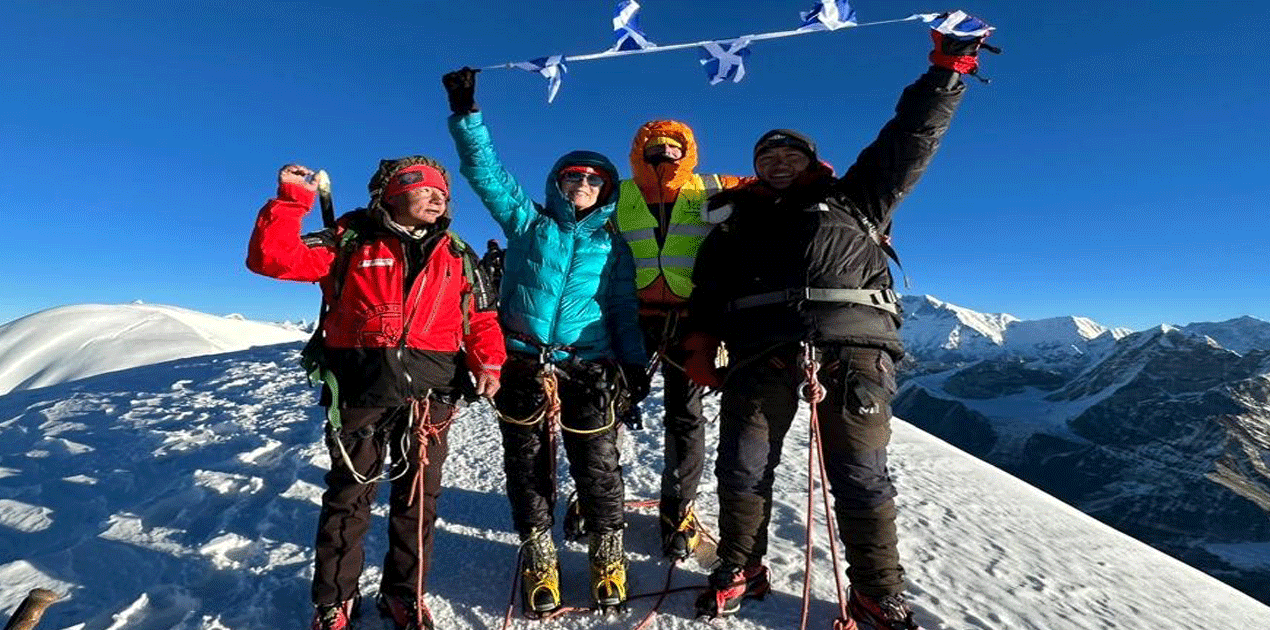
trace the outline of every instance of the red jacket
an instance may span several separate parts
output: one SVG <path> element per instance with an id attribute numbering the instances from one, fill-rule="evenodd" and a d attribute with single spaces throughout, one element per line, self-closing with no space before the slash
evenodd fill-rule
<path id="1" fill-rule="evenodd" d="M 476 290 L 464 275 L 461 250 L 454 247 L 448 235 L 440 233 L 419 242 L 403 237 L 373 221 L 375 229 L 358 228 L 360 245 L 350 253 L 342 289 L 335 303 L 333 271 L 339 239 L 301 238 L 301 220 L 312 205 L 315 194 L 295 184 L 281 184 L 277 196 L 260 211 L 249 247 L 247 267 L 256 273 L 281 279 L 321 283 L 328 310 L 322 326 L 330 366 L 340 381 L 343 396 L 348 406 L 390 406 L 433 389 L 445 389 L 454 377 L 445 367 L 461 349 L 465 352 L 467 368 L 474 374 L 489 373 L 496 377 L 506 357 L 504 341 L 494 308 L 479 309 L 474 298 L 468 306 L 469 334 L 463 335 L 463 297 Z M 407 291 L 405 283 L 411 258 L 405 249 L 419 247 L 426 258 Z M 340 233 L 347 222 L 348 216 L 341 219 Z"/>

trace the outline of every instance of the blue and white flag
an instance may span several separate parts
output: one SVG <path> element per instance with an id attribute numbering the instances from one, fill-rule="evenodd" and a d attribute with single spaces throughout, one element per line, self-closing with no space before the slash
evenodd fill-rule
<path id="1" fill-rule="evenodd" d="M 636 50 L 654 48 L 656 44 L 648 40 L 640 28 L 638 14 L 640 6 L 636 0 L 623 0 L 617 4 L 616 16 L 612 19 L 616 44 L 609 51 Z"/>
<path id="2" fill-rule="evenodd" d="M 700 62 L 704 67 L 710 79 L 710 84 L 714 85 L 729 79 L 735 83 L 741 81 L 745 75 L 744 61 L 750 54 L 748 46 L 752 40 L 748 37 L 741 37 L 736 39 L 716 42 L 707 42 L 700 47 Z"/>
<path id="3" fill-rule="evenodd" d="M 955 39 L 975 39 L 987 36 L 995 29 L 976 18 L 959 10 L 948 14 L 944 19 L 931 28 L 938 32 Z"/>
<path id="4" fill-rule="evenodd" d="M 808 11 L 799 13 L 804 22 L 798 31 L 830 31 L 857 25 L 856 15 L 848 0 L 822 0 Z"/>
<path id="5" fill-rule="evenodd" d="M 615 41 L 611 48 L 597 53 L 544 57 L 525 62 L 499 64 L 485 69 L 516 68 L 538 73 L 548 79 L 548 102 L 552 102 L 559 90 L 566 67 L 563 62 L 571 63 L 695 48 L 699 51 L 700 64 L 706 69 L 711 86 L 725 81 L 740 82 L 746 76 L 745 61 L 750 53 L 749 46 L 754 42 L 804 35 L 812 33 L 921 20 L 944 36 L 965 39 L 987 36 L 993 28 L 962 12 L 913 14 L 903 18 L 860 23 L 848 0 L 818 0 L 808 11 L 800 12 L 802 23 L 799 28 L 751 34 L 731 39 L 707 40 L 659 45 L 650 41 L 639 27 L 638 16 L 641 7 L 637 0 L 617 0 L 613 24 Z"/>
<path id="6" fill-rule="evenodd" d="M 549 57 L 544 57 L 525 62 L 520 62 L 509 64 L 513 67 L 532 72 L 536 72 L 548 79 L 548 103 L 552 102 L 560 88 L 563 73 L 567 72 L 567 68 L 562 61 L 563 55 L 554 55 Z"/>

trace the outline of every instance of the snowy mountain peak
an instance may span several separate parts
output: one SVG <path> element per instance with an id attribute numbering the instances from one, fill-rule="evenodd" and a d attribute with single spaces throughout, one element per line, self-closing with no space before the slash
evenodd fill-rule
<path id="1" fill-rule="evenodd" d="M 1270 350 L 1270 323 L 1254 317 L 1244 316 L 1221 322 L 1212 322 L 1192 323 L 1180 328 L 1184 333 L 1208 337 L 1225 348 L 1242 355 L 1255 350 Z"/>
<path id="2" fill-rule="evenodd" d="M 1087 318 L 1074 316 L 1067 316 L 1033 320 L 1017 320 L 1010 323 L 1004 333 L 1012 346 L 1030 346 L 1047 343 L 1076 343 L 1090 340 L 1111 331 L 1105 327 Z"/>
<path id="3" fill-rule="evenodd" d="M 1065 316 L 1025 321 L 1006 313 L 982 313 L 948 303 L 928 295 L 903 297 L 901 301 L 905 311 L 905 319 L 901 331 L 906 346 L 912 354 L 928 358 L 939 357 L 946 360 L 967 361 L 1004 356 L 1010 356 L 1029 360 L 1038 359 L 1048 363 L 1082 360 L 1089 354 L 1091 341 L 1099 339 L 1094 345 L 1100 350 L 1130 333 L 1123 329 L 1109 329 L 1088 318 L 1076 316 Z"/>
<path id="4" fill-rule="evenodd" d="M 948 303 L 928 295 L 902 297 L 901 301 L 905 314 L 903 332 L 905 343 L 912 348 L 933 351 L 943 351 L 961 354 L 990 352 L 1004 343 L 1004 331 L 1011 322 L 1019 321 L 1009 314 L 984 314 Z"/>
<path id="5" fill-rule="evenodd" d="M 307 337 L 302 329 L 246 320 L 241 315 L 221 317 L 175 307 L 135 302 L 127 305 L 102 305 L 88 304 L 57 307 L 29 315 L 0 326 L 0 353 L 5 359 L 0 365 L 0 393 L 42 387 L 103 373 L 182 358 L 241 350 L 254 346 L 300 341 Z"/>

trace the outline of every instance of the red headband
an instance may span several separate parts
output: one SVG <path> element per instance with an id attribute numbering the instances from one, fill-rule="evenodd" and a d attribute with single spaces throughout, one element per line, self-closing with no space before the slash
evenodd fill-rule
<path id="1" fill-rule="evenodd" d="M 386 199 L 413 189 L 424 187 L 432 187 L 442 191 L 448 198 L 449 192 L 444 175 L 437 169 L 425 164 L 416 164 L 403 169 L 392 176 L 385 188 L 383 196 Z"/>

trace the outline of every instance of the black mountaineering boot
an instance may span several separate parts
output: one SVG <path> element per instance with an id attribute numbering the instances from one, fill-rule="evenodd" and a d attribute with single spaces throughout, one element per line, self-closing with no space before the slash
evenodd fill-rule
<path id="1" fill-rule="evenodd" d="M 663 554 L 672 560 L 684 560 L 691 556 L 698 546 L 701 539 L 701 526 L 690 503 L 684 514 L 675 519 L 662 514 L 662 532 Z"/>
<path id="2" fill-rule="evenodd" d="M 763 600 L 770 591 L 770 585 L 767 568 L 760 564 L 752 567 L 742 568 L 730 563 L 722 563 L 712 573 L 709 578 L 709 586 L 696 600 L 696 610 L 698 618 L 711 619 L 733 615 L 738 611 L 743 600 L 747 598 Z"/>

